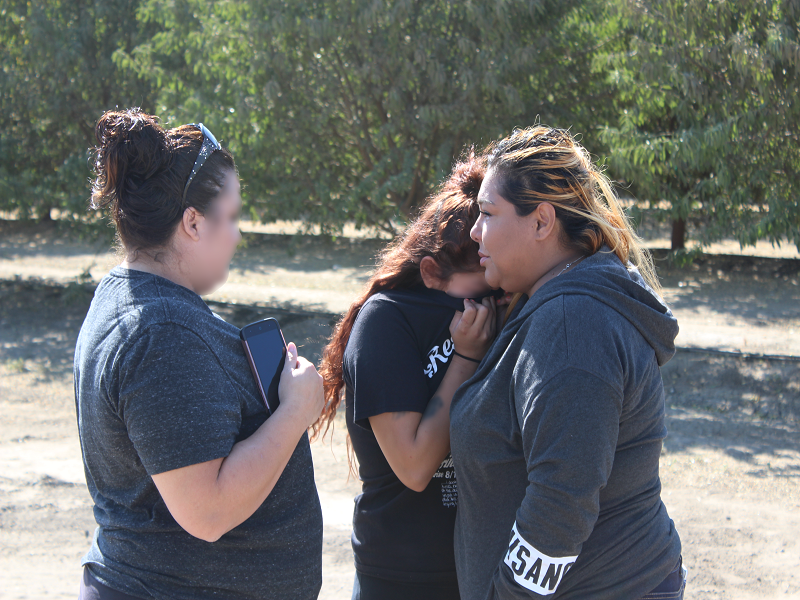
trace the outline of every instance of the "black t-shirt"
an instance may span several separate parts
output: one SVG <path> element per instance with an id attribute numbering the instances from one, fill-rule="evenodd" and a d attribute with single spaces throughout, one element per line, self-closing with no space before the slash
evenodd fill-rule
<path id="1" fill-rule="evenodd" d="M 211 598 L 241 599 L 317 598 L 321 584 L 322 519 L 307 435 L 303 435 L 268 498 L 250 517 L 212 544 L 190 536 L 173 518 L 152 480 L 152 475 L 227 456 L 234 444 L 250 436 L 268 418 L 239 340 L 239 329 L 216 316 L 196 293 L 158 276 L 116 267 L 100 283 L 78 339 L 75 355 L 75 383 L 78 423 L 88 487 L 94 501 L 94 514 L 98 524 L 92 547 L 82 561 L 100 583 L 133 596 L 195 600 Z"/>
<path id="2" fill-rule="evenodd" d="M 398 581 L 433 582 L 455 581 L 453 537 L 457 500 L 457 486 L 451 456 L 447 457 L 423 492 L 416 492 L 406 487 L 393 472 L 382 452 L 368 421 L 369 417 L 388 412 L 412 411 L 422 413 L 440 384 L 453 353 L 449 325 L 457 308 L 463 310 L 463 300 L 422 286 L 409 290 L 393 290 L 374 295 L 363 306 L 354 324 L 344 356 L 343 365 L 346 388 L 346 422 L 358 461 L 362 492 L 355 500 L 352 542 L 357 570 L 365 574 Z"/>

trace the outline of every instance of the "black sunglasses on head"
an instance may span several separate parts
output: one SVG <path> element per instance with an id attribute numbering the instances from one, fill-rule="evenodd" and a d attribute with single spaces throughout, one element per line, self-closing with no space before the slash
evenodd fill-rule
<path id="1" fill-rule="evenodd" d="M 192 123 L 191 125 L 200 129 L 204 136 L 202 145 L 183 192 L 183 200 L 185 201 L 187 192 L 190 185 L 194 178 L 208 158 L 215 150 L 221 150 L 221 146 L 213 134 L 201 123 Z"/>

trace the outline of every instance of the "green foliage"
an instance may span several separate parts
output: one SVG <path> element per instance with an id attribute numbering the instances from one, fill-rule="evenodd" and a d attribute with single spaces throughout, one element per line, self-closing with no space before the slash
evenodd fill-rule
<path id="1" fill-rule="evenodd" d="M 49 218 L 51 208 L 57 207 L 71 215 L 82 217 L 86 215 L 90 169 L 88 149 L 94 144 L 94 124 L 104 110 L 117 106 L 140 105 L 152 110 L 152 88 L 148 82 L 120 72 L 112 60 L 112 53 L 119 49 L 132 50 L 139 42 L 152 36 L 154 31 L 139 25 L 135 18 L 136 0 L 106 0 L 99 2 L 41 0 L 34 3 L 20 0 L 0 0 L 0 163 L 0 210 L 15 211 L 22 217 Z"/>
<path id="2" fill-rule="evenodd" d="M 488 2 L 337 0 L 230 0 L 223 2 L 145 0 L 138 17 L 163 31 L 131 52 L 116 52 L 117 63 L 146 77 L 160 88 L 159 112 L 173 123 L 203 120 L 235 153 L 253 214 L 265 220 L 300 217 L 334 234 L 346 221 L 394 232 L 396 220 L 406 218 L 449 170 L 454 157 L 470 144 L 484 143 L 537 118 L 581 127 L 602 111 L 598 97 L 611 95 L 606 75 L 591 62 L 591 46 L 617 35 L 601 3 L 530 0 L 523 2 Z"/>
<path id="3" fill-rule="evenodd" d="M 693 222 L 699 242 L 708 243 L 732 235 L 744 245 L 766 238 L 774 243 L 786 237 L 800 248 L 800 204 L 796 198 L 800 183 L 800 146 L 798 138 L 800 53 L 798 20 L 800 5 L 796 0 L 779 2 L 743 0 L 625 0 L 620 7 L 631 35 L 629 47 L 623 52 L 609 54 L 619 91 L 620 118 L 618 126 L 605 129 L 603 138 L 612 149 L 609 162 L 613 173 L 630 181 L 636 196 L 663 210 L 666 216 L 680 226 L 686 220 Z"/>
<path id="4" fill-rule="evenodd" d="M 15 373 L 22 373 L 28 370 L 25 364 L 25 360 L 21 358 L 17 358 L 6 361 L 5 366 L 10 372 Z"/>
<path id="5" fill-rule="evenodd" d="M 744 244 L 787 237 L 800 247 L 800 154 L 798 140 L 799 0 L 523 0 L 519 1 L 379 0 L 79 0 L 0 0 L 0 210 L 16 211 L 20 216 L 46 218 L 53 207 L 85 220 L 94 124 L 105 109 L 138 105 L 161 116 L 166 126 L 202 121 L 233 151 L 244 183 L 244 198 L 254 219 L 299 219 L 334 236 L 346 222 L 393 232 L 448 172 L 453 160 L 471 144 L 479 146 L 535 121 L 572 129 L 595 155 L 607 155 L 610 176 L 630 182 L 633 193 L 676 223 L 690 222 L 689 232 L 703 244 L 732 234 Z"/>

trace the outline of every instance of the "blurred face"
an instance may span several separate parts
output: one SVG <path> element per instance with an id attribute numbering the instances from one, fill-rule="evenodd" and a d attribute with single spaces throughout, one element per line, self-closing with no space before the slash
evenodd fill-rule
<path id="1" fill-rule="evenodd" d="M 488 293 L 491 289 L 485 277 L 483 268 L 479 270 L 472 272 L 454 273 L 444 285 L 443 289 L 448 295 L 459 298 L 478 298 Z"/>
<path id="2" fill-rule="evenodd" d="M 219 196 L 215 199 L 210 208 L 200 219 L 198 226 L 199 240 L 193 249 L 192 270 L 193 287 L 198 294 L 209 293 L 224 283 L 228 277 L 229 266 L 241 237 L 239 222 L 241 207 L 240 183 L 235 172 L 229 171 L 225 178 L 225 182 Z"/>

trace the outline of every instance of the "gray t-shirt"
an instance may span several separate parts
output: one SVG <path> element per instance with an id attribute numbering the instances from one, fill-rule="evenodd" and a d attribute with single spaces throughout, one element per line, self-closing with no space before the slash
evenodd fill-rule
<path id="1" fill-rule="evenodd" d="M 176 599 L 316 598 L 321 586 L 322 518 L 307 435 L 302 437 L 276 485 L 261 507 L 248 519 L 212 544 L 191 536 L 171 516 L 152 479 L 152 475 L 227 456 L 234 444 L 250 436 L 268 418 L 239 340 L 239 329 L 216 316 L 197 294 L 164 278 L 117 266 L 99 285 L 77 341 L 74 370 L 78 423 L 88 487 L 95 504 L 94 513 L 98 524 L 91 549 L 82 561 L 100 582 L 133 596 Z"/>

